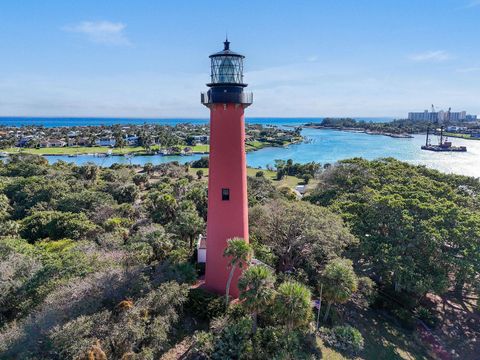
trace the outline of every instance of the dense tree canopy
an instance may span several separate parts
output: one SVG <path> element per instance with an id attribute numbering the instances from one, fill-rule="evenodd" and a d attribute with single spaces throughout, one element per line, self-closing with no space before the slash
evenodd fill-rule
<path id="1" fill-rule="evenodd" d="M 250 210 L 250 230 L 256 242 L 268 246 L 276 258 L 274 266 L 281 272 L 303 269 L 313 278 L 317 270 L 323 267 L 330 258 L 338 256 L 349 246 L 353 244 L 355 240 L 343 223 L 340 217 L 334 214 L 330 210 L 304 202 L 278 200 L 274 200 L 262 205 L 257 205 Z"/>
<path id="2" fill-rule="evenodd" d="M 241 265 L 244 271 L 239 283 L 241 302 L 231 302 L 225 310 L 225 299 L 192 286 L 205 269 L 195 262 L 194 242 L 199 234 L 204 234 L 207 216 L 207 183 L 202 176 L 194 176 L 197 170 L 175 163 L 141 167 L 116 164 L 107 169 L 90 164 L 78 166 L 60 161 L 50 166 L 44 158 L 28 155 L 15 155 L 6 163 L 0 163 L 0 358 L 39 359 L 92 358 L 156 359 L 185 339 L 195 339 L 189 348 L 191 359 L 305 359 L 319 356 L 316 335 L 309 325 L 312 318 L 311 294 L 322 295 L 324 316 L 331 321 L 320 324 L 332 328 L 321 332 L 325 343 L 346 349 L 364 342 L 350 315 L 361 305 L 380 307 L 401 322 L 418 315 L 427 320 L 433 316 L 418 303 L 455 287 L 469 295 L 480 290 L 480 183 L 477 179 L 446 174 L 390 159 L 375 160 L 351 159 L 329 166 L 311 163 L 301 166 L 288 161 L 276 163 L 284 174 L 316 176 L 304 198 L 261 173 L 248 179 L 251 248 L 241 239 L 234 240 L 225 255 L 229 260 L 231 273 Z M 393 294 L 393 306 L 385 306 L 385 293 Z M 245 266 L 251 261 L 265 265 Z"/>
<path id="3" fill-rule="evenodd" d="M 422 295 L 429 291 L 443 293 L 452 281 L 461 286 L 465 283 L 476 284 L 480 270 L 480 218 L 479 203 L 480 183 L 472 178 L 444 174 L 421 167 L 416 167 L 391 159 L 370 162 L 362 159 L 355 159 L 343 162 L 322 173 L 320 187 L 308 198 L 311 202 L 329 207 L 343 216 L 355 234 L 360 240 L 356 259 L 361 262 L 363 271 L 381 281 L 392 284 L 397 291 L 404 290 Z"/>
<path id="4" fill-rule="evenodd" d="M 115 165 L 108 169 L 89 164 L 77 166 L 60 162 L 51 166 L 41 157 L 26 155 L 13 156 L 7 164 L 0 164 L 0 357 L 29 359 L 44 358 L 54 359 L 75 358 L 89 358 L 92 352 L 111 358 L 138 356 L 142 358 L 156 358 L 168 349 L 184 303 L 188 294 L 188 283 L 195 279 L 196 271 L 188 261 L 192 255 L 193 238 L 204 231 L 206 212 L 206 185 L 189 177 L 183 166 L 171 164 L 144 169 L 135 167 Z M 138 186 L 138 176 L 145 177 Z"/>

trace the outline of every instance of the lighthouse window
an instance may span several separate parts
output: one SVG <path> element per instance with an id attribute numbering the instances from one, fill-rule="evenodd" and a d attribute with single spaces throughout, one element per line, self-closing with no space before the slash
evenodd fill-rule
<path id="1" fill-rule="evenodd" d="M 224 201 L 228 201 L 230 197 L 230 192 L 228 188 L 223 188 L 222 191 L 222 200 Z"/>

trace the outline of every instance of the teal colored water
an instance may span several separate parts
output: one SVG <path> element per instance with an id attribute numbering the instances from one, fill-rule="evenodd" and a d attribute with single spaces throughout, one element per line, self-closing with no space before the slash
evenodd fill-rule
<path id="1" fill-rule="evenodd" d="M 172 119 L 132 118 L 95 118 L 91 117 L 87 118 L 57 117 L 0 117 L 0 126 L 23 126 L 32 125 L 48 127 L 77 126 L 104 126 L 120 124 L 126 125 L 129 124 L 137 125 L 148 124 L 174 125 L 182 123 L 203 124 L 208 122 L 208 118 L 180 118 Z M 266 125 L 289 125 L 293 126 L 303 124 L 307 122 L 319 122 L 323 119 L 322 117 L 314 118 L 259 118 L 247 117 L 245 122 Z M 387 122 L 393 120 L 393 118 L 387 117 L 365 118 L 367 117 L 357 117 L 354 119 L 372 122 Z"/>
<path id="2" fill-rule="evenodd" d="M 400 139 L 383 136 L 331 130 L 304 129 L 303 134 L 308 141 L 302 143 L 280 148 L 267 148 L 246 154 L 248 166 L 265 168 L 269 165 L 273 165 L 275 159 L 292 159 L 296 162 L 307 162 L 314 161 L 322 163 L 333 163 L 339 160 L 354 157 L 362 157 L 368 159 L 372 159 L 384 157 L 393 157 L 414 164 L 421 164 L 445 172 L 480 177 L 480 141 L 456 139 L 452 139 L 455 145 L 466 145 L 469 151 L 465 153 L 438 153 L 420 150 L 420 146 L 424 143 L 425 139 L 424 135 L 417 135 L 410 139 Z M 137 164 L 142 165 L 149 162 L 157 164 L 173 161 L 178 161 L 182 163 L 200 158 L 202 155 L 184 156 L 141 156 L 130 158 L 115 156 L 104 158 L 89 156 L 80 156 L 73 158 L 62 156 L 48 157 L 49 161 L 54 162 L 60 160 L 82 164 L 88 162 L 93 162 L 102 166 L 109 166 L 114 163 Z"/>
<path id="3" fill-rule="evenodd" d="M 391 157 L 414 164 L 424 165 L 445 172 L 480 177 L 480 140 L 464 140 L 455 138 L 451 139 L 454 144 L 467 146 L 468 151 L 464 153 L 450 153 L 446 152 L 440 153 L 420 150 L 425 141 L 425 135 L 416 135 L 410 139 L 393 138 L 385 136 L 330 130 L 304 129 L 303 134 L 308 139 L 305 143 L 293 145 L 286 148 L 268 148 L 247 155 L 248 165 L 254 167 L 264 167 L 268 164 L 273 165 L 275 159 L 292 159 L 297 162 L 305 162 L 314 161 L 322 163 L 333 163 L 339 160 L 355 157 L 362 157 L 370 160 L 385 157 Z M 432 138 L 432 142 L 438 141 Z"/>
<path id="4" fill-rule="evenodd" d="M 399 139 L 381 136 L 331 130 L 304 129 L 303 134 L 308 140 L 304 143 L 293 145 L 283 148 L 268 148 L 246 154 L 248 166 L 265 168 L 269 165 L 273 165 L 275 159 L 292 159 L 297 162 L 307 162 L 314 161 L 322 163 L 333 163 L 342 159 L 357 157 L 372 159 L 384 157 L 392 157 L 415 164 L 421 164 L 444 172 L 461 174 L 480 177 L 480 141 L 452 139 L 455 145 L 466 145 L 469 151 L 465 153 L 438 153 L 423 151 L 419 148 L 424 143 L 424 136 L 420 135 L 416 136 L 412 139 Z M 208 119 L 178 119 L 84 118 L 37 118 L 15 117 L 0 117 L 0 126 L 42 125 L 46 127 L 110 125 L 117 124 L 140 124 L 149 123 L 174 125 L 187 122 L 195 124 L 207 123 Z M 55 156 L 47 157 L 51 163 L 61 160 L 81 164 L 88 162 L 92 162 L 102 166 L 109 166 L 115 163 L 134 164 L 144 165 L 149 162 L 157 164 L 175 161 L 183 163 L 197 159 L 202 155 L 184 156 L 163 156 L 141 156 L 130 158 L 118 156 L 106 157 L 80 156 L 73 158 L 65 156 Z M 320 122 L 323 118 L 247 118 L 246 122 L 266 125 L 289 126 L 298 126 L 308 122 Z M 356 117 L 356 119 L 374 122 L 383 122 L 392 120 L 392 118 L 362 118 Z"/>

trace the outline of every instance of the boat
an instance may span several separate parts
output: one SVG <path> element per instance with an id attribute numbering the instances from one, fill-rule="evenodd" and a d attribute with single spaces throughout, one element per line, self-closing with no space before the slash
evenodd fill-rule
<path id="1" fill-rule="evenodd" d="M 427 128 L 426 140 L 425 145 L 421 146 L 421 149 L 424 150 L 438 152 L 466 152 L 467 150 L 466 146 L 453 146 L 451 141 L 448 141 L 448 138 L 442 134 L 445 127 L 441 126 L 440 131 L 440 136 L 438 145 L 432 145 L 429 136 L 429 128 Z"/>

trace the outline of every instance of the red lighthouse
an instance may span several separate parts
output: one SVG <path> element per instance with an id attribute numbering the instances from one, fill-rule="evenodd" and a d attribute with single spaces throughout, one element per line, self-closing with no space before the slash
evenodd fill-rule
<path id="1" fill-rule="evenodd" d="M 243 62 L 244 56 L 230 50 L 228 38 L 224 43 L 223 51 L 210 55 L 211 63 L 211 82 L 206 86 L 210 87 L 207 93 L 202 93 L 201 102 L 210 109 L 210 139 L 207 234 L 206 273 L 205 282 L 206 288 L 218 293 L 224 293 L 229 273 L 228 260 L 223 255 L 228 239 L 239 237 L 248 242 L 248 215 L 246 169 L 244 109 L 252 103 L 252 93 L 245 93 L 244 88 L 248 85 L 243 82 Z M 241 272 L 237 269 L 231 285 L 230 294 L 234 297 L 238 297 L 237 282 Z"/>

